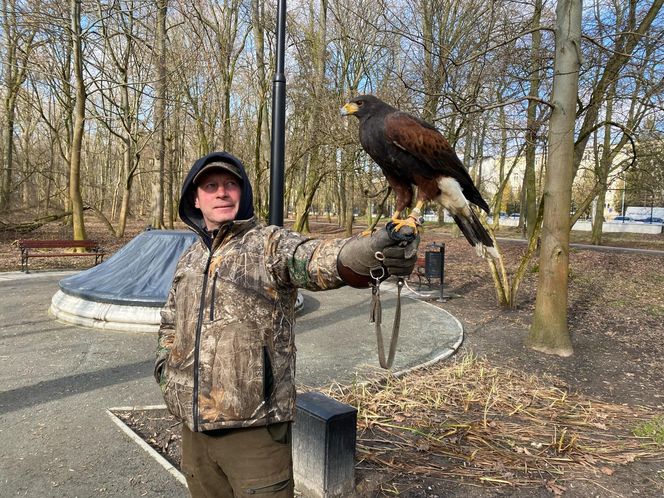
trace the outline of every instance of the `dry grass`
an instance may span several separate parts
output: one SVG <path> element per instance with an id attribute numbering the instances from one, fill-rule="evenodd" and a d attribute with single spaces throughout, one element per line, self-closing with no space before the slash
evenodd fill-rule
<path id="1" fill-rule="evenodd" d="M 388 377 L 379 383 L 336 386 L 330 389 L 329 395 L 358 408 L 358 459 L 399 474 L 419 475 L 435 479 L 461 479 L 471 483 L 517 486 L 540 486 L 544 480 L 552 492 L 556 492 L 557 483 L 598 472 L 611 475 L 615 466 L 646 458 L 664 456 L 664 449 L 651 438 L 634 436 L 635 429 L 657 419 L 657 412 L 645 408 L 602 402 L 569 392 L 562 381 L 549 376 L 537 377 L 504 368 L 496 368 L 470 354 L 454 362 L 415 372 L 400 378 Z"/>

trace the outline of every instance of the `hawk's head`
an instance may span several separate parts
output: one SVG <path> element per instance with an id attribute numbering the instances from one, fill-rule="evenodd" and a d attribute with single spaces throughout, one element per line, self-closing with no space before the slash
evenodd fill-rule
<path id="1" fill-rule="evenodd" d="M 354 115 L 360 119 L 366 116 L 373 114 L 378 109 L 386 105 L 385 103 L 378 98 L 372 95 L 361 95 L 352 99 L 341 108 L 340 111 L 342 116 Z"/>

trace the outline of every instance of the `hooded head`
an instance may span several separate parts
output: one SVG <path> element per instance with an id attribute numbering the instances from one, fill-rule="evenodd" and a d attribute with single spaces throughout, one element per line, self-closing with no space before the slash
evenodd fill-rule
<path id="1" fill-rule="evenodd" d="M 226 169 L 240 178 L 242 186 L 241 200 L 235 220 L 246 220 L 254 217 L 253 202 L 253 191 L 248 177 L 241 161 L 230 153 L 224 152 L 214 152 L 197 160 L 193 165 L 183 183 L 179 207 L 180 218 L 189 226 L 199 233 L 206 233 L 203 215 L 199 208 L 195 208 L 196 179 L 199 174 L 213 163 L 225 163 L 229 165 Z"/>

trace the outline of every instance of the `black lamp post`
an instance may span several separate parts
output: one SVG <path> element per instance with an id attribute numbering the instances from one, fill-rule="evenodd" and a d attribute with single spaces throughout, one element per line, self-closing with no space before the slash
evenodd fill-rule
<path id="1" fill-rule="evenodd" d="M 284 208 L 285 132 L 286 86 L 286 81 L 284 71 L 284 59 L 286 24 L 286 0 L 278 0 L 277 30 L 276 67 L 273 83 L 272 118 L 270 177 L 269 223 L 273 225 L 282 226 L 284 217 Z"/>

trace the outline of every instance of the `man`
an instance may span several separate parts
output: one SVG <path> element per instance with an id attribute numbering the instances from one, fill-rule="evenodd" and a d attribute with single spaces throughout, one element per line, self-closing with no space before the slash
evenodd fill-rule
<path id="1" fill-rule="evenodd" d="M 418 239 L 401 248 L 382 230 L 369 237 L 320 241 L 279 227 L 262 225 L 254 219 L 252 188 L 242 163 L 230 154 L 221 151 L 201 158 L 192 167 L 183 184 L 179 212 L 181 219 L 200 236 L 200 241 L 192 245 L 179 261 L 161 321 L 155 370 L 169 411 L 182 423 L 182 467 L 192 496 L 242 497 L 257 494 L 275 497 L 293 496 L 290 429 L 295 410 L 295 384 L 294 306 L 298 287 L 316 291 L 336 288 L 346 284 L 366 288 L 375 276 L 410 274 L 415 263 Z M 377 251 L 385 255 L 382 262 L 376 259 Z"/>

